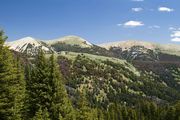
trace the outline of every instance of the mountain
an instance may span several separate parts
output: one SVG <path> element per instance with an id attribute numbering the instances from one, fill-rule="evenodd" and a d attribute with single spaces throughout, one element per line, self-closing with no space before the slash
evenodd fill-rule
<path id="1" fill-rule="evenodd" d="M 45 43 L 41 41 L 35 39 L 35 38 L 30 37 L 26 37 L 15 41 L 9 42 L 6 43 L 7 46 L 9 46 L 9 48 L 15 51 L 28 54 L 29 55 L 36 55 L 41 48 L 45 53 L 49 53 L 52 52 L 52 49 Z"/>
<path id="2" fill-rule="evenodd" d="M 77 36 L 72 35 L 70 36 L 65 36 L 57 39 L 51 40 L 40 40 L 29 37 L 23 38 L 22 39 L 11 42 L 7 42 L 6 45 L 11 47 L 10 48 L 10 49 L 23 53 L 25 53 L 29 55 L 33 55 L 37 54 L 38 49 L 41 48 L 47 53 L 49 53 L 53 51 L 56 52 L 66 51 L 77 52 L 89 53 L 91 54 L 107 56 L 113 56 L 113 54 L 106 49 L 93 44 L 92 44 L 86 40 L 82 38 Z"/>
<path id="3" fill-rule="evenodd" d="M 130 40 L 126 40 L 128 41 L 123 41 L 113 42 L 101 44 L 99 46 L 103 47 L 107 49 L 109 49 L 113 47 L 117 47 L 122 48 L 122 51 L 129 49 L 134 46 L 143 46 L 148 49 L 154 50 L 156 48 L 155 44 L 148 42 L 142 41 Z"/>
<path id="4" fill-rule="evenodd" d="M 65 36 L 57 39 L 49 40 L 41 40 L 30 37 L 26 37 L 12 42 L 7 42 L 6 45 L 11 47 L 9 48 L 18 52 L 25 53 L 29 55 L 36 55 L 39 49 L 42 48 L 45 52 L 46 53 L 67 51 L 81 53 L 86 53 L 110 57 L 114 57 L 122 59 L 125 59 L 129 61 L 136 61 L 134 60 L 143 61 L 165 61 L 163 60 L 174 61 L 179 60 L 180 52 L 180 46 L 178 45 L 167 44 L 165 45 L 148 42 L 142 41 L 132 40 L 116 42 L 101 44 L 102 45 L 97 45 L 93 44 L 82 38 L 78 36 L 71 35 L 69 36 Z"/>
<path id="5" fill-rule="evenodd" d="M 92 54 L 97 55 L 109 56 L 113 56 L 113 54 L 106 49 L 93 44 L 82 38 L 78 36 L 70 35 L 72 36 L 66 36 L 58 39 L 46 41 L 45 42 L 50 46 L 57 52 L 66 51 L 76 52 L 79 53 L 79 52 Z"/>
<path id="6" fill-rule="evenodd" d="M 175 55 L 180 55 L 180 45 L 172 44 L 161 44 L 149 42 L 144 41 L 132 40 L 126 40 L 128 41 L 124 41 L 114 42 L 101 44 L 98 46 L 104 47 L 102 48 L 110 49 L 114 47 L 115 48 L 121 48 L 123 52 L 124 51 L 130 49 L 135 46 L 142 46 L 147 49 L 159 51 L 158 50 L 161 52 L 170 54 Z"/>
<path id="7" fill-rule="evenodd" d="M 84 48 L 88 47 L 92 47 L 94 45 L 92 44 L 86 40 L 82 38 L 77 36 L 71 35 L 72 36 L 67 36 L 53 40 L 45 41 L 46 43 L 52 46 L 58 44 L 64 44 L 74 46 L 78 46 Z"/>
<path id="8" fill-rule="evenodd" d="M 130 40 L 128 41 L 124 41 L 108 43 L 102 44 L 98 46 L 100 46 L 107 49 L 108 50 L 114 53 L 115 56 L 120 56 L 125 59 L 132 61 L 133 60 L 151 61 L 155 61 L 162 60 L 161 56 L 167 55 L 166 59 L 169 55 L 169 57 L 174 56 L 180 56 L 180 45 L 165 44 L 167 45 L 153 43 L 149 42 L 141 41 Z"/>

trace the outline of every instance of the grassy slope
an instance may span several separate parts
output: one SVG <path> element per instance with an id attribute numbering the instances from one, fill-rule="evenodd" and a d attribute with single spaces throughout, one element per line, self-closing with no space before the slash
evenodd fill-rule
<path id="1" fill-rule="evenodd" d="M 78 56 L 76 55 L 80 55 L 82 54 L 89 58 L 98 62 L 104 61 L 108 60 L 113 62 L 116 63 L 122 64 L 126 66 L 125 67 L 131 71 L 138 76 L 140 75 L 140 74 L 133 65 L 132 65 L 125 60 L 120 59 L 111 57 L 102 56 L 89 54 L 87 53 L 80 53 L 72 52 L 68 52 L 62 51 L 64 52 L 60 52 L 59 54 L 56 54 L 56 56 L 60 55 L 68 58 L 69 59 L 73 60 Z"/>

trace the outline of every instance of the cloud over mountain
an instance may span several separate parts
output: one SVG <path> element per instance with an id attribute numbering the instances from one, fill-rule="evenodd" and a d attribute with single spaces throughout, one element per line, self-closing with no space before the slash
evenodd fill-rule
<path id="1" fill-rule="evenodd" d="M 171 41 L 176 42 L 180 42 L 180 31 L 176 30 L 177 31 L 172 31 L 171 38 L 172 38 Z"/>
<path id="2" fill-rule="evenodd" d="M 176 42 L 180 42 L 180 38 L 176 37 L 174 38 L 172 38 L 171 41 Z"/>

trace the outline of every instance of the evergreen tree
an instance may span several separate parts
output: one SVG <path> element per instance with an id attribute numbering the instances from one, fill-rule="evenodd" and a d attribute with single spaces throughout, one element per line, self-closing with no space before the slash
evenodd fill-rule
<path id="1" fill-rule="evenodd" d="M 118 119 L 117 110 L 117 106 L 113 103 L 111 103 L 108 107 L 108 119 L 113 120 L 117 120 Z"/>
<path id="2" fill-rule="evenodd" d="M 32 116 L 32 110 L 33 108 L 31 102 L 32 98 L 30 97 L 33 97 L 29 95 L 33 94 L 30 92 L 32 92 L 31 87 L 32 89 L 33 82 L 31 77 L 32 75 L 32 69 L 30 64 L 27 64 L 25 67 L 25 75 L 26 89 L 24 105 L 23 116 L 24 119 L 30 118 L 30 115 L 32 118 L 33 114 Z"/>
<path id="3" fill-rule="evenodd" d="M 77 119 L 80 120 L 93 120 L 93 118 L 92 109 L 89 107 L 88 102 L 85 96 L 85 93 L 80 93 L 80 97 L 78 101 L 78 107 L 77 105 L 78 109 L 78 112 L 77 110 L 78 114 Z"/>
<path id="4" fill-rule="evenodd" d="M 128 120 L 128 111 L 126 106 L 124 105 L 122 108 L 122 114 L 123 120 Z"/>
<path id="5" fill-rule="evenodd" d="M 175 105 L 176 112 L 175 113 L 175 119 L 180 120 L 180 101 L 178 101 Z"/>
<path id="6" fill-rule="evenodd" d="M 42 110 L 46 108 L 49 115 L 52 120 L 58 120 L 60 119 L 71 120 L 75 118 L 74 115 L 73 108 L 69 99 L 62 80 L 63 79 L 61 73 L 59 72 L 59 68 L 54 57 L 54 55 L 51 56 L 49 61 L 47 61 L 44 54 L 42 50 L 41 50 L 37 56 L 35 65 L 34 65 L 32 70 L 29 70 L 29 67 L 27 67 L 26 75 L 27 79 L 28 100 L 27 105 L 27 115 L 25 116 L 28 116 L 32 118 L 40 109 L 41 108 Z"/>
<path id="7" fill-rule="evenodd" d="M 31 65 L 29 64 L 25 66 L 25 75 L 26 85 L 27 85 L 26 89 L 29 89 L 27 88 L 31 81 Z"/>
<path id="8" fill-rule="evenodd" d="M 4 43 L 7 37 L 5 37 L 3 31 L 0 31 L 0 84 L 0 119 L 3 120 L 20 120 L 21 118 L 21 114 L 23 106 L 24 96 L 25 88 L 24 75 L 21 67 L 19 61 L 20 60 L 16 61 L 11 53 L 8 48 L 4 46 Z"/>
<path id="9" fill-rule="evenodd" d="M 59 68 L 57 62 L 54 57 L 54 54 L 52 54 L 52 56 L 50 58 L 50 64 L 49 69 L 50 67 L 50 73 L 49 78 L 51 82 L 52 96 L 51 110 L 52 114 L 52 118 L 53 120 L 57 120 L 58 118 L 62 118 L 66 120 L 73 120 L 75 118 L 74 113 L 74 111 L 70 101 L 64 85 L 63 83 L 63 79 L 61 73 L 59 72 Z"/>
<path id="10" fill-rule="evenodd" d="M 128 112 L 128 119 L 131 120 L 137 120 L 137 115 L 135 111 L 134 111 L 131 107 Z"/>
<path id="11" fill-rule="evenodd" d="M 97 107 L 97 116 L 98 120 L 104 120 L 104 116 L 103 109 L 98 109 Z"/>
<path id="12" fill-rule="evenodd" d="M 33 118 L 33 120 L 50 120 L 49 115 L 49 114 L 46 108 L 43 110 L 42 109 L 40 106 L 39 110 L 38 110 Z"/>
<path id="13" fill-rule="evenodd" d="M 31 89 L 33 84 L 31 83 L 33 83 L 31 77 L 31 75 L 32 73 L 30 64 L 27 64 L 25 67 L 25 74 L 26 88 L 25 100 L 24 103 L 25 101 L 24 106 L 24 111 L 23 109 L 24 112 L 23 117 L 24 119 L 29 118 L 30 118 L 30 115 L 32 118 L 32 111 L 31 110 L 33 109 L 31 101 L 32 100 L 31 96 L 32 98 L 31 93 L 32 95 L 31 91 L 33 91 Z"/>
<path id="14" fill-rule="evenodd" d="M 42 50 L 41 50 L 37 56 L 35 66 L 33 68 L 31 72 L 31 77 L 30 81 L 27 82 L 28 98 L 27 106 L 28 112 L 27 116 L 29 116 L 29 118 L 32 118 L 37 112 L 40 108 L 43 109 L 47 108 L 48 110 L 50 109 L 51 101 L 51 92 L 52 92 L 49 79 L 49 70 L 47 61 Z"/>
<path id="15" fill-rule="evenodd" d="M 118 120 L 123 120 L 122 112 L 121 109 L 122 109 L 120 104 L 115 103 L 117 104 L 117 108 L 116 113 L 117 111 Z"/>
<path id="16" fill-rule="evenodd" d="M 150 105 L 150 119 L 153 120 L 158 119 L 159 115 L 158 114 L 157 105 L 153 102 L 151 102 Z"/>
<path id="17" fill-rule="evenodd" d="M 175 113 L 176 109 L 174 107 L 170 107 L 167 112 L 166 116 L 166 120 L 175 120 Z"/>
<path id="18" fill-rule="evenodd" d="M 14 108 L 13 111 L 14 109 L 14 114 L 13 119 L 16 119 L 17 120 L 22 118 L 22 115 L 24 111 L 23 112 L 24 107 L 25 95 L 25 87 L 26 87 L 25 83 L 24 72 L 22 67 L 20 63 L 20 59 L 19 56 L 17 56 L 17 60 L 14 62 L 16 66 L 13 68 L 17 69 L 15 71 L 16 76 L 14 82 L 13 88 L 12 88 L 14 92 L 14 93 L 16 96 L 14 100 L 15 100 Z"/>

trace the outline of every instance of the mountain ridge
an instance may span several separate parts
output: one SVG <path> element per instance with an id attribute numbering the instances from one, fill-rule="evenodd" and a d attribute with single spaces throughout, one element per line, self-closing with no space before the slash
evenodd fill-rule
<path id="1" fill-rule="evenodd" d="M 46 53 L 55 52 L 67 51 L 76 52 L 88 53 L 97 55 L 101 55 L 106 56 L 129 60 L 135 60 L 152 61 L 156 61 L 160 59 L 159 56 L 160 53 L 171 55 L 180 56 L 180 45 L 170 44 L 164 44 L 154 43 L 146 41 L 133 40 L 121 41 L 106 43 L 98 45 L 93 44 L 82 38 L 78 36 L 73 35 L 70 35 L 66 36 L 51 40 L 43 40 L 37 39 L 30 37 L 26 37 L 15 41 L 9 42 L 5 44 L 10 47 L 10 49 L 14 50 L 18 52 L 24 52 L 28 54 L 29 50 L 31 55 L 33 55 L 37 54 L 38 49 L 42 48 Z"/>
<path id="2" fill-rule="evenodd" d="M 8 42 L 6 42 L 7 46 L 8 44 L 10 45 L 12 45 L 8 43 L 12 43 L 23 39 L 26 41 L 28 41 L 25 39 L 33 39 L 39 42 L 43 42 L 49 45 L 51 45 L 59 42 L 64 43 L 66 43 L 71 44 L 67 42 L 75 42 L 72 40 L 75 40 L 79 42 L 83 42 L 89 46 L 95 45 L 108 49 L 110 49 L 110 47 L 127 47 L 127 48 L 138 45 L 139 47 L 139 45 L 147 47 L 149 49 L 154 49 L 156 47 L 163 48 L 167 50 L 168 49 L 172 49 L 176 48 L 179 52 L 180 50 L 180 45 L 176 44 L 163 44 L 152 42 L 141 40 L 125 40 L 110 42 L 99 44 L 94 44 L 79 36 L 73 35 L 69 35 L 65 36 L 49 40 L 39 39 L 34 38 L 29 36 L 21 38 L 21 39 L 16 40 Z"/>

